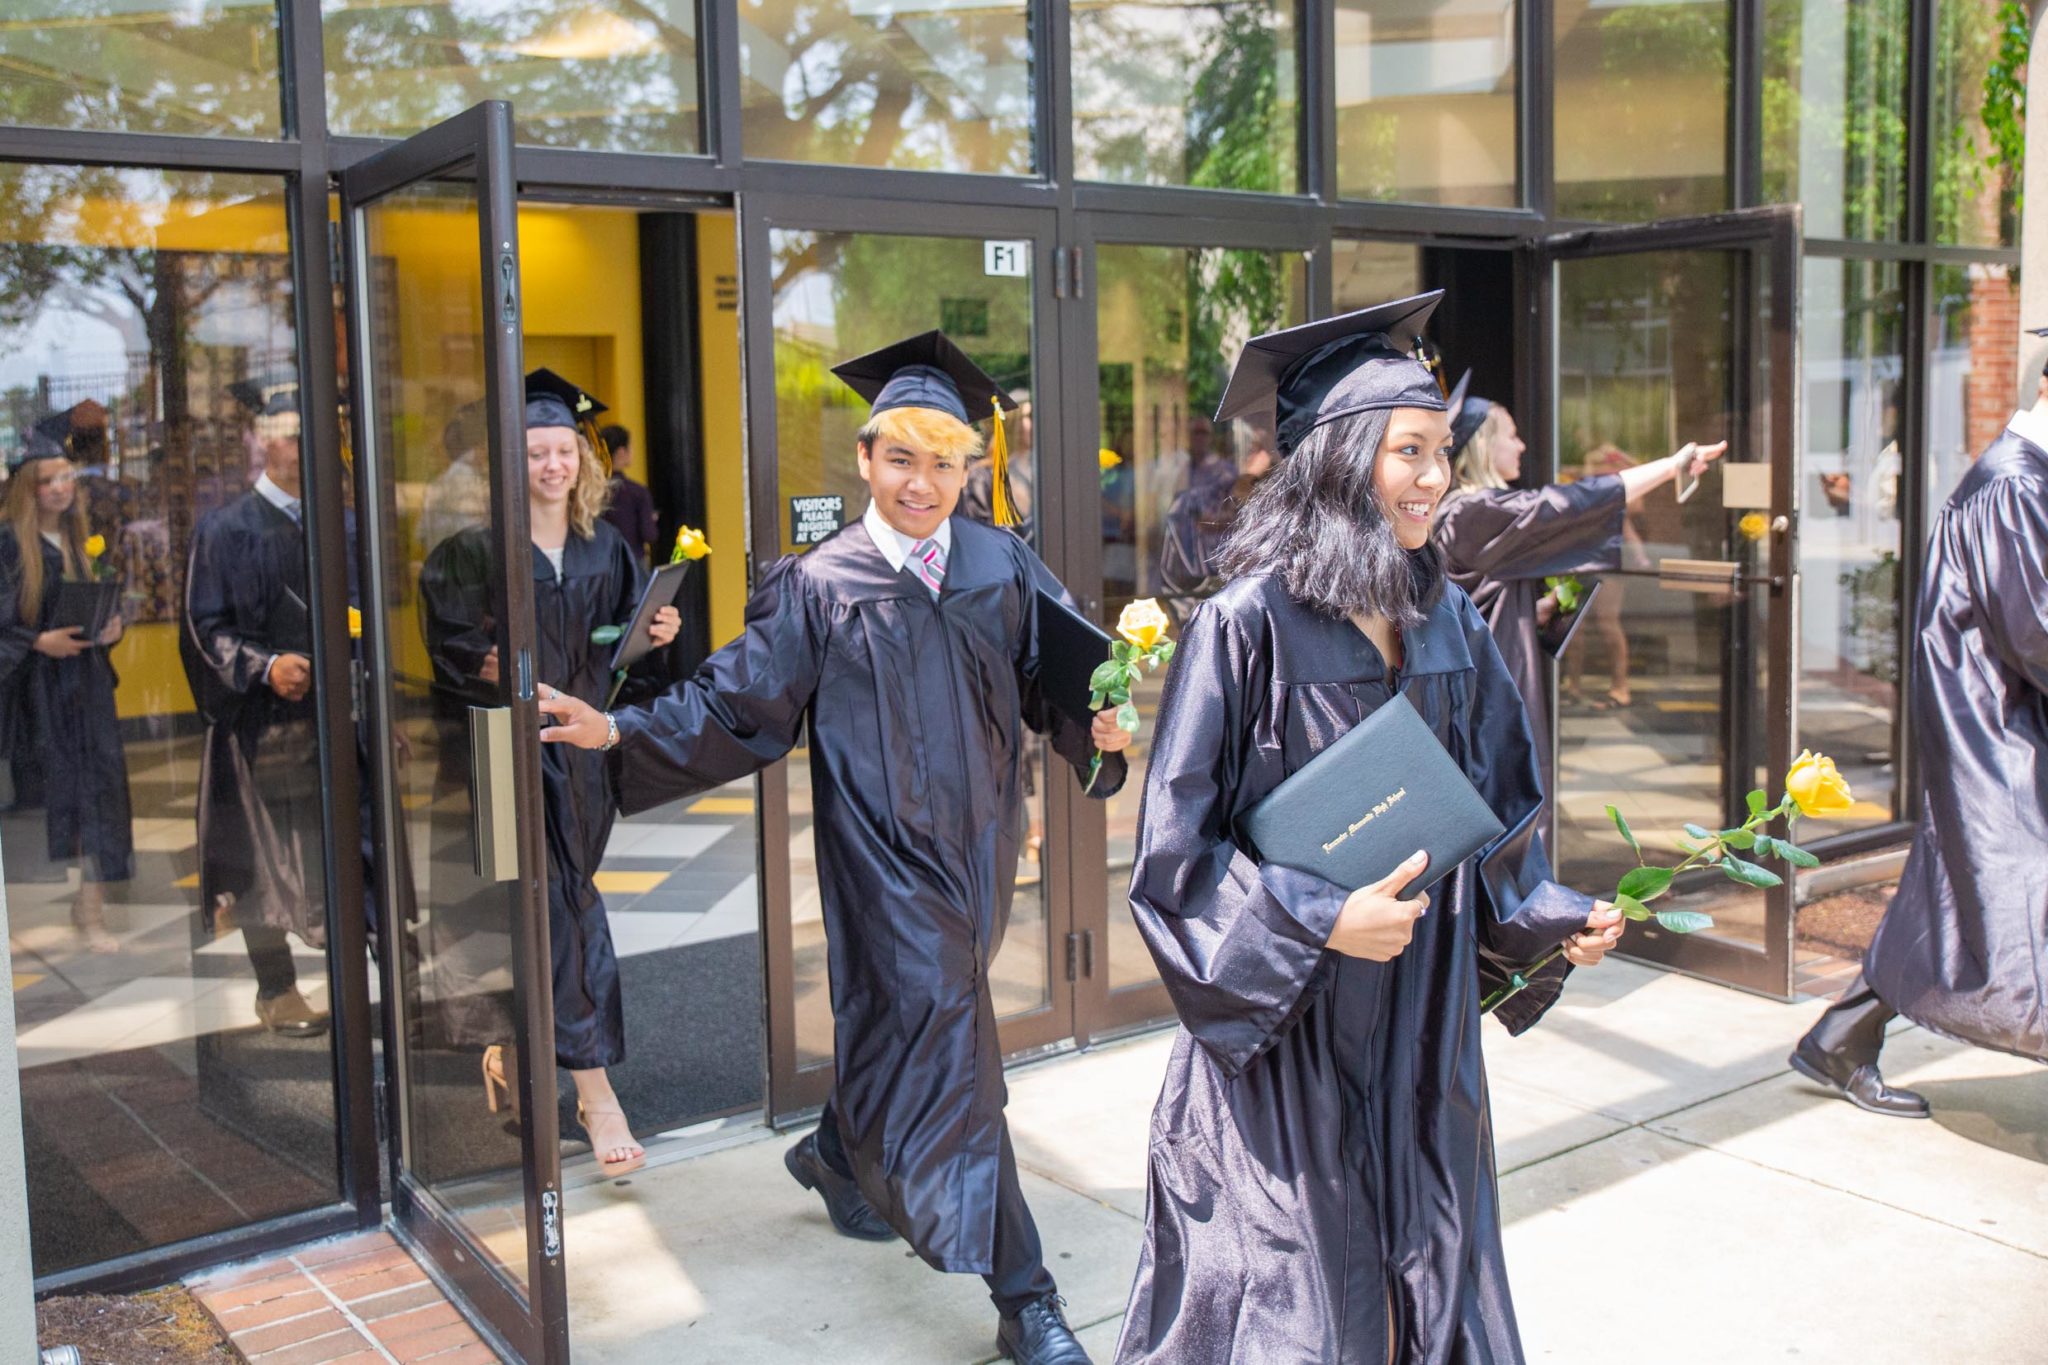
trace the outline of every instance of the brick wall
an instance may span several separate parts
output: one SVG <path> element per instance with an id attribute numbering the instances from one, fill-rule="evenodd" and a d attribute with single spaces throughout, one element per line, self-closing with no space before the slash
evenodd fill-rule
<path id="1" fill-rule="evenodd" d="M 1972 452 L 1980 451 L 1997 437 L 2018 403 L 2013 378 L 2017 366 L 2020 334 L 2020 293 L 2004 265 L 1971 266 L 1968 329 L 1970 367 L 1965 396 L 1967 447 Z"/>

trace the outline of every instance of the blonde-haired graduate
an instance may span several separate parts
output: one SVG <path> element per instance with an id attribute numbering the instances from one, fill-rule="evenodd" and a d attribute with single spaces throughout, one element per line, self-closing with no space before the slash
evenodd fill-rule
<path id="1" fill-rule="evenodd" d="M 525 377 L 529 531 L 535 608 L 537 670 L 566 693 L 600 703 L 612 688 L 613 628 L 630 624 L 648 578 L 640 555 L 603 516 L 609 479 L 593 420 L 607 408 L 565 378 L 540 368 Z M 620 976 L 605 905 L 594 881 L 617 811 L 600 758 L 552 747 L 542 757 L 556 1060 L 574 1079 L 579 1119 L 606 1175 L 626 1174 L 645 1162 L 607 1073 L 624 1060 L 625 1031 Z M 458 726 L 465 694 L 483 704 L 497 704 L 500 669 L 491 604 L 496 571 L 489 528 L 471 526 L 431 548 L 420 577 L 427 638 L 438 687 Z M 481 1060 L 486 1097 L 493 1111 L 513 1091 L 516 1069 L 502 1047 L 490 1044 Z M 658 649 L 633 669 L 624 684 L 625 695 L 648 697 L 668 681 Z M 675 607 L 658 611 L 651 634 L 661 647 L 673 642 L 681 622 Z M 456 1041 L 492 1043 L 466 1034 Z M 443 944 L 446 961 L 460 957 Z M 490 1011 L 477 1010 L 488 1029 Z"/>
<path id="2" fill-rule="evenodd" d="M 988 970 L 1004 938 L 1024 828 L 1022 761 L 1025 727 L 1044 733 L 1081 780 L 1097 747 L 1109 753 L 1091 794 L 1105 798 L 1123 784 L 1128 736 L 1105 710 L 1089 725 L 1063 716 L 1042 696 L 1034 593 L 1059 587 L 1019 537 L 955 514 L 979 438 L 972 425 L 1010 402 L 981 369 L 936 330 L 841 365 L 834 371 L 873 406 L 851 453 L 872 496 L 864 515 L 815 546 L 768 568 L 747 608 L 744 632 L 651 706 L 607 713 L 543 686 L 544 740 L 607 751 L 621 805 L 629 814 L 746 776 L 788 754 L 808 720 L 816 846 L 835 1022 L 836 1085 L 818 1128 L 787 1153 L 790 1174 L 820 1195 L 841 1234 L 874 1241 L 902 1236 L 936 1270 L 982 1274 L 997 1306 L 999 1351 L 1031 1365 L 1087 1361 L 1068 1327 L 1020 1186 L 1003 1110 L 1006 1098 Z M 906 1340 L 898 1355 L 922 1359 L 932 1351 Z"/>

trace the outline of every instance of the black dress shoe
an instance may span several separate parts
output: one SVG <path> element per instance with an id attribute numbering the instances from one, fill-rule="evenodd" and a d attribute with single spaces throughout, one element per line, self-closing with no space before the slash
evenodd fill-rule
<path id="1" fill-rule="evenodd" d="M 1791 1067 L 1813 1082 L 1842 1096 L 1861 1109 L 1884 1116 L 1925 1119 L 1932 1115 L 1928 1102 L 1917 1092 L 1887 1087 L 1876 1064 L 1863 1064 L 1848 1068 L 1839 1060 L 1803 1039 L 1788 1060 Z"/>
<path id="2" fill-rule="evenodd" d="M 843 1235 L 858 1239 L 879 1242 L 895 1240 L 898 1235 L 866 1200 L 853 1180 L 832 1170 L 819 1153 L 814 1132 L 807 1135 L 785 1153 L 785 1166 L 798 1183 L 819 1193 L 835 1228 Z"/>
<path id="3" fill-rule="evenodd" d="M 1000 1319 L 997 1340 L 998 1354 L 1021 1365 L 1093 1365 L 1064 1318 L 1060 1295 L 1052 1293 L 1023 1307 L 1016 1317 L 1005 1316 Z"/>

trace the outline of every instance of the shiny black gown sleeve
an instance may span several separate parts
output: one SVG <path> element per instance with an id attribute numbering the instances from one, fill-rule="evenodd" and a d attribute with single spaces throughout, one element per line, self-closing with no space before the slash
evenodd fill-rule
<path id="1" fill-rule="evenodd" d="M 647 705 L 614 712 L 621 743 L 607 756 L 621 811 L 629 815 L 748 776 L 786 755 L 795 745 L 822 672 L 829 633 L 825 607 L 808 587 L 805 558 L 791 555 L 771 568 L 749 602 L 741 635 L 706 660 L 699 670 Z"/>
<path id="2" fill-rule="evenodd" d="M 1538 763 L 1520 693 L 1478 611 L 1467 602 L 1462 605 L 1468 646 L 1475 664 L 1474 698 L 1461 719 L 1464 772 L 1504 825 L 1505 833 L 1477 857 L 1476 916 L 1482 996 L 1500 987 L 1583 928 L 1593 908 L 1592 898 L 1555 883 L 1540 831 L 1543 795 Z M 1561 955 L 1529 980 L 1529 985 L 1497 1008 L 1496 1017 L 1513 1033 L 1524 1031 L 1555 1001 L 1570 967 Z"/>
<path id="3" fill-rule="evenodd" d="M 1236 1076 L 1289 1028 L 1330 977 L 1325 944 L 1347 896 L 1343 889 L 1310 874 L 1256 861 L 1232 838 L 1236 817 L 1253 802 L 1245 798 L 1251 716 L 1269 691 L 1270 666 L 1221 612 L 1207 605 L 1192 616 L 1168 673 L 1147 772 L 1130 897 L 1132 911 L 1185 1028 L 1229 1076 Z"/>
<path id="4" fill-rule="evenodd" d="M 1977 539 L 1982 551 L 1969 560 L 1972 594 L 1982 613 L 1981 628 L 1994 655 L 2038 693 L 2048 693 L 2048 507 L 2041 502 L 2041 485 L 2029 480 L 2001 479 L 1991 485 L 1986 499 L 1985 530 Z"/>
<path id="5" fill-rule="evenodd" d="M 250 588 L 252 596 L 261 596 L 263 586 L 250 582 L 266 568 L 260 559 L 260 546 L 237 534 L 227 514 L 233 506 L 209 518 L 194 536 L 187 576 L 186 611 L 189 641 L 206 676 L 207 692 L 247 696 L 263 685 L 265 673 L 276 650 L 244 633 L 244 623 L 261 617 L 258 605 L 245 612 L 237 601 L 237 583 Z"/>
<path id="6" fill-rule="evenodd" d="M 1479 490 L 1461 493 L 1449 501 L 1436 531 L 1453 572 L 1497 579 L 1538 579 L 1554 575 L 1613 571 L 1620 566 L 1626 495 L 1619 475 L 1600 475 L 1569 484 L 1552 484 L 1530 489 Z"/>
<path id="7" fill-rule="evenodd" d="M 17 675 L 31 659 L 39 632 L 39 620 L 28 620 L 22 616 L 19 602 L 22 573 L 20 545 L 10 530 L 0 530 L 0 689 L 19 683 Z"/>
<path id="8" fill-rule="evenodd" d="M 1077 607 L 1074 599 L 1034 552 L 1020 542 L 1017 551 L 1025 566 L 1023 599 L 1026 604 L 1016 658 L 1016 670 L 1023 721 L 1031 730 L 1045 736 L 1054 752 L 1073 768 L 1078 778 L 1085 783 L 1095 749 L 1089 729 L 1049 703 L 1040 684 L 1039 640 L 1032 591 L 1043 590 L 1069 607 Z M 1119 792 L 1127 780 L 1128 765 L 1125 753 L 1107 754 L 1089 796 L 1105 800 Z"/>
<path id="9" fill-rule="evenodd" d="M 486 657 L 496 644 L 496 629 L 491 610 L 491 580 L 494 560 L 488 531 L 472 528 L 448 537 L 433 549 L 422 568 L 419 587 L 423 609 L 422 627 L 437 683 L 460 690 L 486 687 L 478 681 Z"/>

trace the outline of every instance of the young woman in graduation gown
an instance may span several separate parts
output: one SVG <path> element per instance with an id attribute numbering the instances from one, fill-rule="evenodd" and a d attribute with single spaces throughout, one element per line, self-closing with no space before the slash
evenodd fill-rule
<path id="1" fill-rule="evenodd" d="M 531 571 L 534 582 L 537 675 L 594 705 L 603 705 L 612 688 L 612 644 L 592 641 L 594 629 L 630 623 L 648 579 L 640 557 L 602 516 L 608 479 L 572 403 L 586 403 L 585 418 L 605 410 L 549 371 L 528 375 L 527 450 Z M 575 1081 L 579 1119 L 606 1174 L 625 1174 L 645 1161 L 606 1073 L 624 1060 L 625 1031 L 619 972 L 604 902 L 594 882 L 617 812 L 601 756 L 551 744 L 541 752 L 556 1059 Z M 431 549 L 421 575 L 428 641 L 438 683 L 496 697 L 500 669 L 490 605 L 493 559 L 489 529 L 471 526 Z M 622 694 L 645 699 L 665 683 L 658 650 L 630 674 Z M 485 1085 L 494 1105 L 512 1082 L 511 1059 L 495 1046 L 484 1055 Z M 662 647 L 673 641 L 681 621 L 671 606 L 657 614 L 652 638 Z"/>
<path id="2" fill-rule="evenodd" d="M 1627 506 L 1684 472 L 1694 479 L 1725 452 L 1726 442 L 1683 449 L 1664 458 L 1609 474 L 1531 488 L 1516 488 L 1526 447 L 1507 407 L 1467 393 L 1469 371 L 1453 392 L 1450 405 L 1455 484 L 1439 505 L 1436 535 L 1448 580 L 1463 589 L 1488 625 L 1526 707 L 1537 754 L 1551 752 L 1549 697 L 1538 633 L 1556 610 L 1556 599 L 1543 585 L 1548 576 L 1609 573 L 1621 567 Z"/>
<path id="3" fill-rule="evenodd" d="M 1384 308 L 1257 340 L 1298 358 L 1278 377 L 1281 462 L 1247 504 L 1222 554 L 1231 582 L 1194 614 L 1167 675 L 1142 808 L 1130 903 L 1182 1021 L 1152 1123 L 1145 1240 L 1117 1354 L 1118 1361 L 1502 1365 L 1523 1360 L 1504 1270 L 1479 1016 L 1482 994 L 1563 943 L 1572 962 L 1595 963 L 1620 932 L 1613 909 L 1555 884 L 1535 826 L 1541 792 L 1522 704 L 1482 618 L 1463 591 L 1445 583 L 1428 532 L 1449 475 L 1443 397 L 1428 372 L 1372 332 L 1393 325 Z M 1240 820 L 1271 790 L 1398 693 L 1411 703 L 1507 828 L 1496 842 L 1415 899 L 1397 897 L 1426 861 L 1415 855 L 1380 883 L 1353 892 L 1261 859 L 1238 832 Z M 1498 1011 L 1510 1030 L 1526 1029 L 1557 995 L 1563 959 Z"/>
<path id="4" fill-rule="evenodd" d="M 122 638 L 123 622 L 116 614 L 95 640 L 51 624 L 61 582 L 90 574 L 85 507 L 77 494 L 75 469 L 66 457 L 30 458 L 9 478 L 0 524 L 0 736 L 12 756 L 32 759 L 40 770 L 45 802 L 48 856 L 54 864 L 80 866 L 81 887 L 72 909 L 73 924 L 94 952 L 113 952 L 119 947 L 104 922 L 104 883 L 126 881 L 133 873 L 128 777 L 115 706 L 117 678 L 106 650 Z"/>

